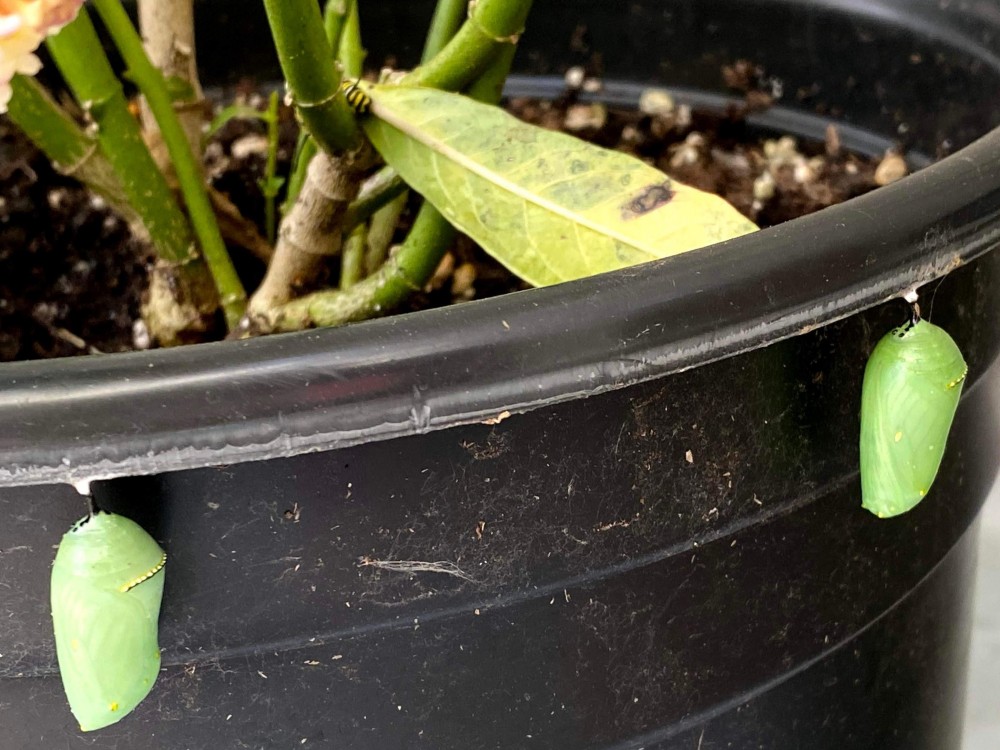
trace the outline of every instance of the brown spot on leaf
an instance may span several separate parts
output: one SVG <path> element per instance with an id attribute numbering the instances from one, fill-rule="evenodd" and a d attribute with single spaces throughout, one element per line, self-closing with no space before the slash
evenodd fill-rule
<path id="1" fill-rule="evenodd" d="M 646 186 L 624 203 L 621 208 L 622 220 L 628 220 L 638 218 L 669 202 L 674 196 L 670 179 L 660 183 Z"/>

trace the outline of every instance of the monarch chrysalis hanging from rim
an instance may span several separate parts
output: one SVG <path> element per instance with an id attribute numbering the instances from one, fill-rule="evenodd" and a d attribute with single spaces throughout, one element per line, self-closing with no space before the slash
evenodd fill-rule
<path id="1" fill-rule="evenodd" d="M 367 114 L 370 108 L 371 102 L 371 97 L 359 87 L 360 79 L 353 81 L 346 80 L 342 82 L 340 87 L 344 94 L 346 100 L 351 107 L 359 114 Z"/>
<path id="2" fill-rule="evenodd" d="M 928 493 L 940 466 L 951 425 L 957 409 L 968 367 L 957 345 L 946 331 L 920 318 L 919 310 L 914 303 L 911 321 L 889 332 L 875 347 L 866 367 L 862 392 L 860 446 L 860 468 L 863 506 L 880 517 L 896 516 L 913 508 Z"/>
<path id="3" fill-rule="evenodd" d="M 61 677 L 71 709 L 83 732 L 99 729 L 119 721 L 148 695 L 160 669 L 157 624 L 163 589 L 166 555 L 154 539 L 136 523 L 119 515 L 95 511 L 72 526 L 61 540 L 52 569 L 50 594 L 55 641 Z"/>

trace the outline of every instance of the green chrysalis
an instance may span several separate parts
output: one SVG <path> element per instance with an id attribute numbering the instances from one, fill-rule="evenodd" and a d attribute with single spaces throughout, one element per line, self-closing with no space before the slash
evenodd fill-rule
<path id="1" fill-rule="evenodd" d="M 882 518 L 899 515 L 912 509 L 927 494 L 937 473 L 968 369 L 960 350 L 946 331 L 920 318 L 916 312 L 911 322 L 890 332 L 876 345 L 865 370 L 861 408 L 860 463 L 863 507 Z"/>
<path id="2" fill-rule="evenodd" d="M 51 604 L 57 655 L 64 688 L 72 711 L 83 731 L 92 731 L 117 722 L 136 707 L 150 691 L 160 669 L 157 624 L 164 583 L 165 554 L 156 541 L 136 523 L 120 515 L 98 511 L 76 523 L 62 538 L 53 564 L 51 580 Z"/>

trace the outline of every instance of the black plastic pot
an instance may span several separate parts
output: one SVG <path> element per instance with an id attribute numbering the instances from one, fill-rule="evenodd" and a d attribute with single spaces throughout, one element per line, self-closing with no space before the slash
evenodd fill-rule
<path id="1" fill-rule="evenodd" d="M 813 216 L 702 252 L 562 286 L 333 330 L 143 354 L 3 366 L 0 381 L 0 746 L 7 748 L 529 748 L 957 748 L 960 736 L 976 515 L 997 471 L 1000 254 L 988 253 L 1000 240 L 1000 134 L 994 133 L 900 183 Z M 996 125 L 1000 74 L 1000 7 L 922 2 L 664 1 L 547 3 L 539 0 L 520 69 L 558 73 L 577 24 L 588 26 L 592 51 L 602 51 L 610 97 L 630 97 L 644 81 L 682 85 L 693 96 L 712 99 L 719 64 L 747 56 L 784 80 L 789 107 L 760 121 L 815 135 L 824 123 L 816 107 L 838 114 L 855 146 L 874 149 L 902 136 L 915 151 L 933 155 L 947 137 L 957 148 Z M 160 633 L 165 667 L 151 697 L 117 727 L 79 736 L 61 694 L 49 624 L 48 578 L 52 547 L 85 506 L 67 482 L 100 477 L 99 500 L 145 524 L 170 552 Z M 908 516 L 881 522 L 860 509 L 856 443 L 861 370 L 874 341 L 906 315 L 897 293 L 941 278 L 925 287 L 924 308 L 956 337 L 970 363 L 970 379 L 939 478 L 929 498 Z M 429 14 L 430 3 L 373 3 L 367 26 L 386 33 L 370 43 L 373 63 L 392 48 L 407 58 L 406 35 Z M 255 5 L 200 3 L 203 14 L 240 8 L 229 29 L 253 35 Z"/>

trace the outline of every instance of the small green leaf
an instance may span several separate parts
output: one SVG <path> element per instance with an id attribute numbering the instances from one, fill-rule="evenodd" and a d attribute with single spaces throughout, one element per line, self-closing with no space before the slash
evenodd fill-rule
<path id="1" fill-rule="evenodd" d="M 269 179 L 262 179 L 258 180 L 258 185 L 262 193 L 265 198 L 272 198 L 276 197 L 285 183 L 285 179 L 282 177 L 274 177 Z"/>
<path id="2" fill-rule="evenodd" d="M 456 226 L 517 275 L 536 286 L 562 282 L 684 252 L 755 231 L 756 227 L 722 199 L 677 182 L 634 157 L 588 144 L 570 136 L 523 123 L 501 110 L 458 95 L 425 88 L 379 85 L 365 87 L 372 98 L 371 116 L 360 120 L 369 139 L 392 167 Z"/>

